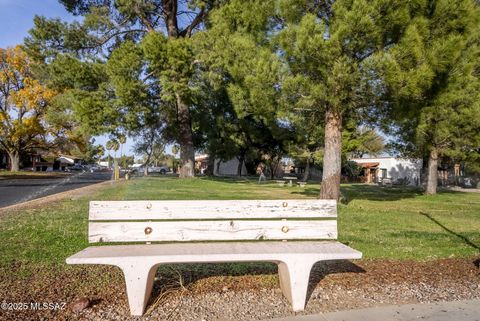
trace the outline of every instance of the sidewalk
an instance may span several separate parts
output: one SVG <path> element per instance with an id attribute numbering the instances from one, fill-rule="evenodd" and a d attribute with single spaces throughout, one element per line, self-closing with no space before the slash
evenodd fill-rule
<path id="1" fill-rule="evenodd" d="M 344 311 L 304 316 L 281 318 L 270 320 L 271 321 L 412 321 L 416 320 L 427 321 L 480 321 L 480 300 L 473 300 L 469 301 L 440 302 L 427 304 L 415 304 L 388 306 L 383 307 Z"/>

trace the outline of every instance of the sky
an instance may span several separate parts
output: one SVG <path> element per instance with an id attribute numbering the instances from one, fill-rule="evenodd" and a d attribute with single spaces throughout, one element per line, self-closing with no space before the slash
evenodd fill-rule
<path id="1" fill-rule="evenodd" d="M 33 27 L 33 19 L 35 15 L 40 15 L 49 18 L 61 18 L 61 20 L 70 22 L 75 20 L 75 17 L 66 11 L 62 5 L 56 0 L 0 0 L 0 48 L 12 47 L 18 44 L 22 44 L 24 40 L 28 35 L 28 31 Z M 123 148 L 124 154 L 133 154 L 132 149 L 133 143 L 132 139 L 128 139 Z M 106 136 L 95 137 L 95 144 L 100 144 L 104 146 L 109 137 Z"/>
<path id="2" fill-rule="evenodd" d="M 33 19 L 35 15 L 42 15 L 51 18 L 61 18 L 62 20 L 73 21 L 74 17 L 67 12 L 60 3 L 56 0 L 0 0 L 0 28 L 1 32 L 0 41 L 0 47 L 4 48 L 21 44 L 26 36 L 28 36 L 28 30 L 33 27 Z"/>

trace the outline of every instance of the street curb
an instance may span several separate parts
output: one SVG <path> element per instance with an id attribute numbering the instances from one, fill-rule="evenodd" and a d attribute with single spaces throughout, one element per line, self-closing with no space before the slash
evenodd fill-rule
<path id="1" fill-rule="evenodd" d="M 61 200 L 75 196 L 79 193 L 86 192 L 92 192 L 96 190 L 100 187 L 108 185 L 114 185 L 125 180 L 122 179 L 117 181 L 110 180 L 74 189 L 67 191 L 54 194 L 35 199 L 17 204 L 11 205 L 4 207 L 0 208 L 0 215 L 8 211 L 15 210 L 20 210 L 24 208 L 33 207 L 47 203 L 55 201 Z"/>

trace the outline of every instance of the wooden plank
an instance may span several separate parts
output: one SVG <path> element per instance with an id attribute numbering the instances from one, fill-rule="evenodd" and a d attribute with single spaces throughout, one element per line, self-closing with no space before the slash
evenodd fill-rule
<path id="1" fill-rule="evenodd" d="M 195 241 L 272 240 L 309 239 L 337 239 L 337 220 L 317 220 L 313 221 L 303 220 L 276 221 L 258 220 L 250 221 L 232 220 L 230 221 L 186 221 L 178 222 L 174 221 L 158 222 L 89 222 L 89 242 L 134 242 L 163 241 L 176 241 L 180 242 Z"/>
<path id="2" fill-rule="evenodd" d="M 225 200 L 203 201 L 189 201 L 94 201 L 90 202 L 90 220 L 94 221 L 99 220 L 170 220 L 209 219 L 241 219 L 264 218 L 333 218 L 337 217 L 336 200 Z"/>

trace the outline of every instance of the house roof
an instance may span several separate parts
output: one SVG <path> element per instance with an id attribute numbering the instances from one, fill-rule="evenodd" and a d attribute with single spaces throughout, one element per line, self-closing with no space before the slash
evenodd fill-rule
<path id="1" fill-rule="evenodd" d="M 60 154 L 59 157 L 63 157 L 73 159 L 81 159 L 81 157 L 74 156 L 72 155 Z"/>
<path id="2" fill-rule="evenodd" d="M 65 156 L 61 156 L 56 159 L 62 163 L 74 164 L 74 160 L 76 159 L 72 158 Z"/>
<path id="3" fill-rule="evenodd" d="M 358 163 L 357 161 L 357 165 L 358 165 L 365 168 L 373 168 L 379 166 L 379 162 L 374 162 Z"/>
<path id="4" fill-rule="evenodd" d="M 208 160 L 209 156 L 210 155 L 198 155 L 195 157 L 195 161 L 204 161 Z"/>

